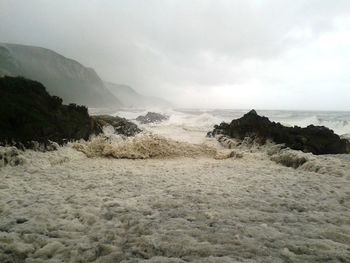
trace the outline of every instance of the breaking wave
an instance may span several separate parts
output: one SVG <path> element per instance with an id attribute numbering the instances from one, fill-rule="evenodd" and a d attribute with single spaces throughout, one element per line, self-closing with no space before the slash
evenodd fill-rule
<path id="1" fill-rule="evenodd" d="M 328 174 L 338 176 L 343 176 L 347 174 L 350 167 L 344 166 L 340 160 L 336 158 L 332 157 L 315 156 L 310 153 L 305 153 L 288 149 L 283 149 L 277 153 L 272 155 L 271 160 L 284 166 L 291 167 L 295 169 L 323 174 Z"/>
<path id="2" fill-rule="evenodd" d="M 257 143 L 252 139 L 248 137 L 242 141 L 237 140 L 224 136 L 220 136 L 216 138 L 222 146 L 229 149 L 234 149 L 234 152 L 241 154 L 245 152 L 262 154 L 272 161 L 283 166 L 290 167 L 295 169 L 309 172 L 313 172 L 321 174 L 327 174 L 337 176 L 341 176 L 350 175 L 350 168 L 349 155 L 345 154 L 333 155 L 314 155 L 311 153 L 307 153 L 287 148 L 282 144 L 276 144 L 268 140 L 264 146 Z"/>
<path id="3" fill-rule="evenodd" d="M 192 144 L 185 142 L 181 142 L 151 134 L 142 134 L 134 137 L 125 138 L 116 136 L 110 137 L 101 136 L 93 138 L 89 141 L 80 143 L 75 143 L 72 147 L 77 150 L 84 153 L 88 157 L 111 157 L 120 159 L 124 158 L 131 159 L 166 158 L 173 157 L 195 157 L 202 156 L 215 157 L 217 153 L 216 148 L 201 144 Z"/>
<path id="4" fill-rule="evenodd" d="M 288 126 L 292 126 L 296 125 L 301 127 L 305 127 L 309 125 L 325 126 L 331 129 L 337 134 L 341 135 L 350 133 L 350 112 L 307 112 L 299 111 L 301 112 L 293 111 L 258 111 L 259 114 L 267 117 L 274 121 L 281 123 Z M 170 116 L 169 120 L 163 124 L 165 125 L 180 126 L 186 129 L 199 131 L 211 129 L 215 124 L 219 124 L 223 121 L 230 123 L 233 119 L 241 118 L 247 111 L 237 110 L 211 110 L 205 111 L 169 111 L 164 113 Z"/>
<path id="5" fill-rule="evenodd" d="M 333 119 L 335 120 L 326 119 L 316 116 L 312 116 L 310 117 L 299 119 L 286 119 L 281 121 L 282 124 L 289 125 L 296 125 L 301 127 L 305 127 L 312 124 L 318 126 L 323 126 L 327 127 L 331 129 L 336 133 L 340 135 L 342 135 L 350 132 L 350 122 L 347 120 L 341 120 Z"/>

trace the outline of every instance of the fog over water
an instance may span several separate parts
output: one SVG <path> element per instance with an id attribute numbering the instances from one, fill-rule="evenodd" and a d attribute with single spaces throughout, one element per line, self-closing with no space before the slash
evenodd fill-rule
<path id="1" fill-rule="evenodd" d="M 143 1 L 115 1 L 99 0 L 55 1 L 33 0 L 29 1 L 7 0 L 0 0 L 0 42 L 6 42 L 39 46 L 51 49 L 67 57 L 75 59 L 85 65 L 94 68 L 104 80 L 130 85 L 142 94 L 160 97 L 173 102 L 175 106 L 189 108 L 242 108 L 314 110 L 350 110 L 349 72 L 350 60 L 350 2 L 346 0 L 330 1 L 313 0 L 309 1 L 293 0 L 279 1 L 275 0 L 235 1 L 184 1 L 157 0 Z"/>

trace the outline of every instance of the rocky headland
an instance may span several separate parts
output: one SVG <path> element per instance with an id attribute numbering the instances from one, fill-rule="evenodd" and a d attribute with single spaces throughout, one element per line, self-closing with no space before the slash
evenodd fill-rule
<path id="1" fill-rule="evenodd" d="M 64 105 L 61 98 L 49 94 L 41 83 L 20 77 L 6 77 L 0 78 L 0 145 L 13 145 L 22 149 L 27 148 L 41 150 L 50 150 L 55 149 L 54 145 L 81 139 L 87 140 L 92 135 L 97 135 L 103 132 L 103 126 L 112 126 L 116 133 L 128 136 L 134 135 L 140 131 L 136 125 L 123 118 L 108 116 L 89 116 L 87 107 L 74 104 Z"/>
<path id="2" fill-rule="evenodd" d="M 310 125 L 304 128 L 296 126 L 292 127 L 286 127 L 279 123 L 272 122 L 266 117 L 258 115 L 255 110 L 252 110 L 240 118 L 232 120 L 231 123 L 227 123 L 223 122 L 219 125 L 215 125 L 213 132 L 208 132 L 208 136 L 223 135 L 236 139 L 243 140 L 247 137 L 252 139 L 259 144 L 264 144 L 268 139 L 278 144 L 282 144 L 294 150 L 300 150 L 304 152 L 310 152 L 316 155 L 325 154 L 335 154 L 350 153 L 350 144 L 348 140 L 341 138 L 330 129 L 326 127 Z"/>

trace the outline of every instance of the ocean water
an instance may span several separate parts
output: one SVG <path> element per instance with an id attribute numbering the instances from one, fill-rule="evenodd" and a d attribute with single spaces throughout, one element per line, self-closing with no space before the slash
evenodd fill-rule
<path id="1" fill-rule="evenodd" d="M 148 125 L 147 128 L 149 128 L 155 132 L 158 133 L 179 139 L 183 138 L 189 140 L 196 135 L 202 134 L 213 129 L 213 126 L 222 122 L 230 122 L 234 119 L 242 117 L 248 110 L 214 109 L 209 110 L 207 109 L 186 109 L 166 110 L 152 109 L 152 111 L 160 112 L 169 116 L 169 120 L 157 125 Z M 331 129 L 339 135 L 350 136 L 350 112 L 322 111 L 290 111 L 268 110 L 259 110 L 256 112 L 260 115 L 268 117 L 271 121 L 279 122 L 286 126 L 292 126 L 296 125 L 301 127 L 305 127 L 312 124 L 325 126 Z M 134 122 L 137 116 L 146 114 L 148 110 L 121 110 L 110 114 L 126 118 Z"/>
<path id="2" fill-rule="evenodd" d="M 169 115 L 169 120 L 158 124 L 142 125 L 138 123 L 145 132 L 126 139 L 110 132 L 87 141 L 74 142 L 49 152 L 25 151 L 20 156 L 24 162 L 20 165 L 0 167 L 0 262 L 33 262 L 89 262 L 158 263 L 191 262 L 195 263 L 232 262 L 350 262 L 349 243 L 350 238 L 349 225 L 350 212 L 349 208 L 350 154 L 319 156 L 276 147 L 272 143 L 261 146 L 236 145 L 233 149 L 227 149 L 214 138 L 205 138 L 206 132 L 212 129 L 214 124 L 241 117 L 247 110 L 166 110 L 148 109 Z M 349 133 L 349 113 L 314 112 L 259 111 L 258 113 L 285 124 L 305 126 L 311 124 L 328 126 L 340 134 Z M 95 109 L 94 114 L 108 114 L 121 116 L 136 122 L 135 118 L 149 110 L 121 110 L 117 112 Z M 285 166 L 284 160 L 296 163 L 302 158 L 307 162 L 293 168 Z"/>

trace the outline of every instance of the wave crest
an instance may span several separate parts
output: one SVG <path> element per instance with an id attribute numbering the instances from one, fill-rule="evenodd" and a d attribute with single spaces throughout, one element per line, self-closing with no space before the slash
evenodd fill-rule
<path id="1" fill-rule="evenodd" d="M 144 134 L 133 137 L 124 138 L 120 137 L 105 137 L 101 136 L 93 138 L 89 141 L 80 143 L 73 144 L 73 148 L 84 153 L 88 157 L 111 157 L 120 159 L 124 158 L 131 159 L 166 158 L 173 157 L 196 157 L 200 156 L 215 157 L 217 153 L 215 148 L 202 144 L 192 144 L 185 142 L 181 142 L 151 134 Z"/>
<path id="2" fill-rule="evenodd" d="M 299 151 L 292 150 L 288 148 L 284 149 L 279 149 L 278 144 L 273 150 L 268 153 L 271 160 L 284 166 L 290 167 L 301 170 L 323 174 L 331 174 L 337 176 L 343 176 L 349 172 L 347 172 L 349 168 L 344 164 L 335 156 L 317 156 L 310 153 L 306 153 Z"/>

